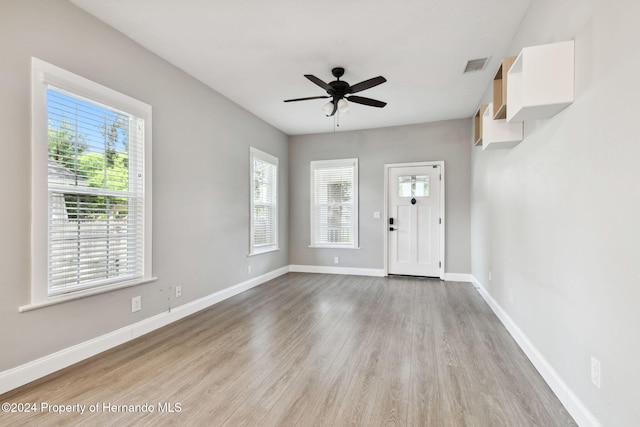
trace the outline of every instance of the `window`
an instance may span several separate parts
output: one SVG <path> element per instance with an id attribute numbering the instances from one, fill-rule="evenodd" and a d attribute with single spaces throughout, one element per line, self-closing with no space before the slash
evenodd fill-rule
<path id="1" fill-rule="evenodd" d="M 250 255 L 278 250 L 278 217 L 277 194 L 278 157 L 277 158 L 250 146 L 250 171 L 251 193 L 250 199 L 251 203 L 250 210 Z"/>
<path id="2" fill-rule="evenodd" d="M 345 159 L 343 160 L 311 161 L 311 247 L 327 247 L 358 248 L 358 159 Z"/>
<path id="3" fill-rule="evenodd" d="M 407 175 L 398 177 L 398 197 L 429 197 L 429 175 Z"/>
<path id="4" fill-rule="evenodd" d="M 141 102 L 34 58 L 32 63 L 33 73 L 33 133 L 32 246 L 33 259 L 32 284 L 32 305 L 46 304 L 52 300 L 58 300 L 140 283 L 151 280 L 151 196 L 150 151 L 151 107 Z"/>

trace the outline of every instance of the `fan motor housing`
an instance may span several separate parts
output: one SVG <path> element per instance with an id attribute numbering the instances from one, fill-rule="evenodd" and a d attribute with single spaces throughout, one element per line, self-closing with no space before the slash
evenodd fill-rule
<path id="1" fill-rule="evenodd" d="M 331 95 L 339 98 L 344 96 L 344 95 L 348 93 L 348 90 L 350 86 L 347 82 L 338 80 L 328 83 L 332 88 L 332 90 L 328 91 L 327 92 Z"/>

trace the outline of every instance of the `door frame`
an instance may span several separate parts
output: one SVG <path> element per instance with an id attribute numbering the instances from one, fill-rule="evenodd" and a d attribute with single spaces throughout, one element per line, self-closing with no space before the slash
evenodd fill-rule
<path id="1" fill-rule="evenodd" d="M 445 161 L 425 161 L 423 162 L 400 163 L 384 164 L 384 275 L 388 277 L 389 257 L 389 226 L 388 222 L 389 214 L 389 169 L 394 168 L 403 167 L 440 166 L 441 170 L 440 191 L 440 218 L 442 218 L 440 237 L 440 251 L 441 265 L 439 269 L 439 278 L 444 281 L 446 259 L 445 252 L 445 226 L 446 222 L 445 211 Z"/>

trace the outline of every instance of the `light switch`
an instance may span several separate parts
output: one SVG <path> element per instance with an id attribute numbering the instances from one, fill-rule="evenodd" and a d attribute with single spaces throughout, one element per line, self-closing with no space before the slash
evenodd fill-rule
<path id="1" fill-rule="evenodd" d="M 381 217 L 381 213 L 379 211 L 375 211 L 374 213 L 373 211 L 373 218 L 376 219 L 380 219 Z"/>

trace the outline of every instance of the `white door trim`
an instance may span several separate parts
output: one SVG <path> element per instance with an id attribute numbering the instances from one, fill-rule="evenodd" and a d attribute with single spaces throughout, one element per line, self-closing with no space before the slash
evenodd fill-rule
<path id="1" fill-rule="evenodd" d="M 390 168 L 420 166 L 440 166 L 442 178 L 440 181 L 440 217 L 442 220 L 440 238 L 440 247 L 441 265 L 439 271 L 439 278 L 444 281 L 446 259 L 445 254 L 445 232 L 446 228 L 445 205 L 445 166 L 444 161 L 428 161 L 424 162 L 386 164 L 385 163 L 384 168 L 384 275 L 388 277 L 389 252 L 388 241 L 389 235 L 388 230 L 389 226 L 388 219 L 388 212 L 389 196 L 388 192 L 389 186 L 389 172 Z"/>

